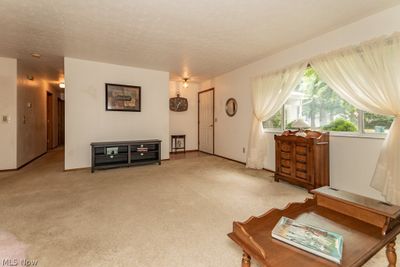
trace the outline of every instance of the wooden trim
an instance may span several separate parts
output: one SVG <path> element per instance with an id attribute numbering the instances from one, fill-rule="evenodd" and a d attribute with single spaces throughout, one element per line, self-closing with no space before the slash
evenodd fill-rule
<path id="1" fill-rule="evenodd" d="M 0 173 L 4 172 L 8 172 L 17 171 L 18 169 L 19 168 L 14 168 L 12 169 L 4 169 L 0 170 Z"/>
<path id="2" fill-rule="evenodd" d="M 57 97 L 57 142 L 57 146 L 61 146 L 65 145 L 65 100 L 64 100 L 59 97 Z"/>
<path id="3" fill-rule="evenodd" d="M 91 169 L 91 167 L 83 167 L 81 168 L 66 169 L 62 170 L 65 172 L 79 171 L 88 169 L 86 170 L 90 171 Z"/>
<path id="4" fill-rule="evenodd" d="M 199 135 L 200 137 L 200 131 L 199 127 L 200 123 L 200 116 L 199 112 L 200 108 L 200 94 L 203 93 L 211 91 L 213 91 L 213 151 L 212 155 L 215 155 L 215 88 L 212 88 L 198 92 L 198 151 L 209 154 L 211 154 L 200 150 L 200 140 Z"/>
<path id="5" fill-rule="evenodd" d="M 216 154 L 213 155 L 217 157 L 218 157 L 231 161 L 244 165 L 247 163 L 240 161 L 236 160 L 226 157 Z"/>
<path id="6" fill-rule="evenodd" d="M 210 91 L 214 90 L 215 88 L 214 87 L 212 88 L 200 91 L 199 92 L 198 94 Z"/>
<path id="7" fill-rule="evenodd" d="M 263 170 L 270 172 L 274 174 L 275 174 L 275 171 L 272 170 L 267 168 L 263 168 Z"/>
<path id="8" fill-rule="evenodd" d="M 47 151 L 43 153 L 30 160 L 22 165 L 16 168 L 10 169 L 8 169 L 0 170 L 0 172 L 17 171 L 31 163 L 36 160 L 40 158 L 46 154 L 47 154 Z"/>
<path id="9" fill-rule="evenodd" d="M 36 160 L 40 158 L 46 154 L 47 154 L 47 151 L 46 151 L 32 159 L 22 165 L 16 168 L 18 169 L 15 170 L 18 170 L 26 166 Z"/>
<path id="10" fill-rule="evenodd" d="M 53 97 L 54 97 L 53 93 L 50 91 L 46 91 L 46 137 L 47 151 L 48 151 L 54 148 L 53 143 L 54 113 L 54 101 Z"/>
<path id="11" fill-rule="evenodd" d="M 241 161 L 236 160 L 226 157 L 216 154 L 214 154 L 214 156 L 222 158 L 228 160 L 241 164 L 246 165 L 246 163 Z M 267 171 L 273 173 L 271 174 L 275 174 L 275 171 L 269 170 L 271 169 L 263 168 L 264 171 Z M 205 153 L 204 151 L 203 153 Z"/>

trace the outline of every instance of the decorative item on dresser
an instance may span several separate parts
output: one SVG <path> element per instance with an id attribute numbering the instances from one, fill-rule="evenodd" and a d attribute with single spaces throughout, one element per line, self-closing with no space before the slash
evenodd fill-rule
<path id="1" fill-rule="evenodd" d="M 105 142 L 99 142 L 91 143 L 92 153 L 92 164 L 91 169 L 93 173 L 95 169 L 105 169 L 121 167 L 126 167 L 139 165 L 156 163 L 161 164 L 161 140 L 137 140 L 133 141 Z"/>
<path id="2" fill-rule="evenodd" d="M 329 185 L 329 132 L 321 133 L 321 132 L 306 130 L 304 137 L 296 135 L 297 131 L 291 131 L 289 130 L 282 133 L 282 135 L 275 135 L 276 168 L 275 173 L 275 181 L 284 180 L 290 183 L 307 188 L 309 190 Z"/>

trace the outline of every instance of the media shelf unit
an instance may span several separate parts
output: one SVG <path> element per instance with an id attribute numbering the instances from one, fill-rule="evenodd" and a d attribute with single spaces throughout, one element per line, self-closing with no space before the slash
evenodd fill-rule
<path id="1" fill-rule="evenodd" d="M 136 140 L 132 141 L 104 142 L 97 142 L 91 143 L 92 159 L 91 171 L 93 172 L 99 169 L 108 169 L 112 168 L 125 167 L 156 163 L 161 164 L 161 140 Z"/>

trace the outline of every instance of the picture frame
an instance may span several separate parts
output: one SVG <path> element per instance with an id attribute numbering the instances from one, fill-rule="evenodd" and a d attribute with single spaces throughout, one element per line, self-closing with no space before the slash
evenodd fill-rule
<path id="1" fill-rule="evenodd" d="M 107 83 L 105 85 L 105 95 L 106 99 L 105 103 L 106 111 L 120 111 L 137 112 L 141 112 L 141 86 L 126 85 Z"/>

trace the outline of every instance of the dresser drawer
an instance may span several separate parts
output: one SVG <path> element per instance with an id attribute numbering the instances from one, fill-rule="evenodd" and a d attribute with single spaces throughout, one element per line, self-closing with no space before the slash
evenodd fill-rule
<path id="1" fill-rule="evenodd" d="M 289 160 L 281 160 L 281 166 L 288 168 L 292 167 L 291 166 L 291 161 Z"/>
<path id="2" fill-rule="evenodd" d="M 302 155 L 296 154 L 296 161 L 298 162 L 305 163 L 307 162 L 307 158 L 306 155 Z"/>
<path id="3" fill-rule="evenodd" d="M 149 151 L 154 151 L 158 150 L 158 144 L 143 144 L 141 145 L 132 145 L 131 148 L 131 152 L 137 152 L 139 147 L 139 151 L 142 147 L 143 150 L 143 148 L 148 150 Z"/>
<path id="4" fill-rule="evenodd" d="M 302 179 L 307 179 L 307 174 L 304 172 L 300 171 L 296 171 L 296 177 Z"/>
<path id="5" fill-rule="evenodd" d="M 296 145 L 296 154 L 305 155 L 307 152 L 307 148 L 306 146 L 302 146 Z"/>
<path id="6" fill-rule="evenodd" d="M 281 152 L 281 158 L 283 159 L 290 160 L 291 158 L 291 154 L 286 152 Z"/>
<path id="7" fill-rule="evenodd" d="M 307 170 L 307 165 L 303 163 L 298 163 L 297 161 L 296 166 L 296 170 L 305 171 Z"/>
<path id="8" fill-rule="evenodd" d="M 292 147 L 290 143 L 284 142 L 282 142 L 281 145 L 281 151 L 284 152 L 290 152 L 292 151 Z"/>
<path id="9" fill-rule="evenodd" d="M 290 175 L 291 173 L 291 168 L 281 167 L 281 171 L 283 174 Z"/>

